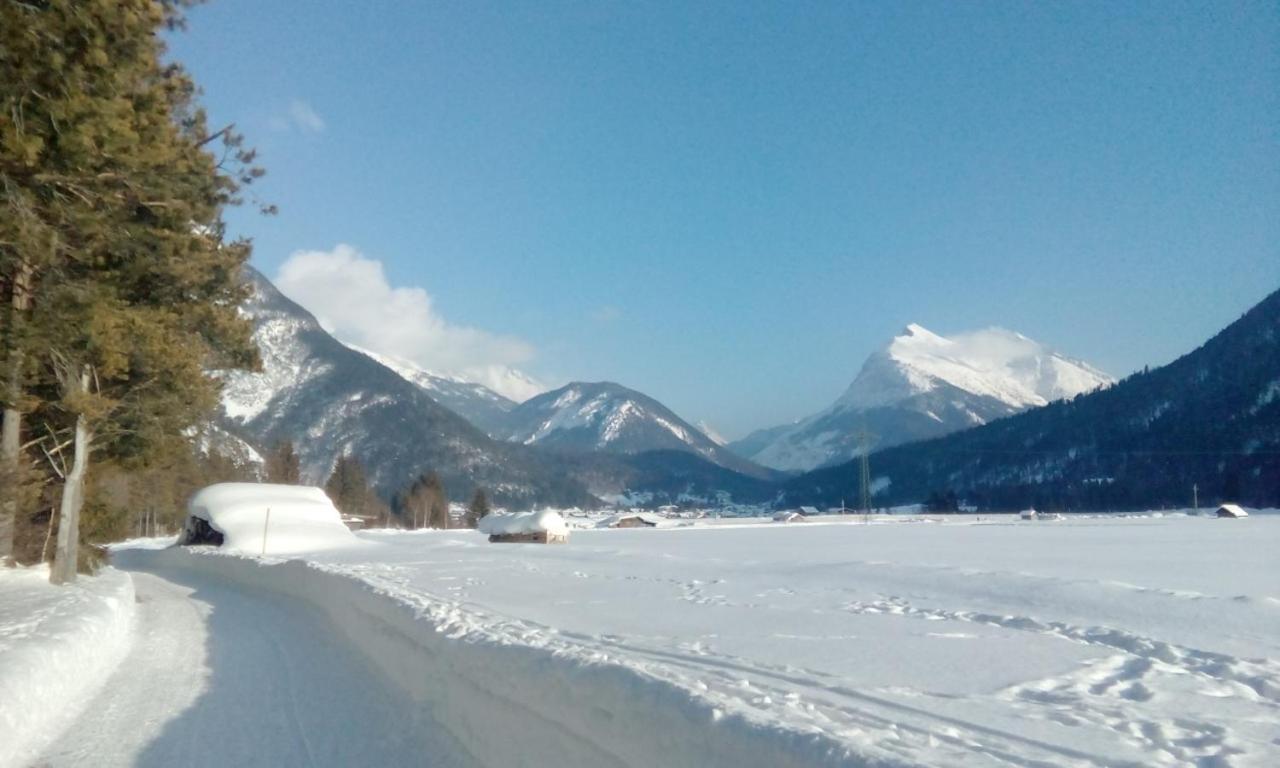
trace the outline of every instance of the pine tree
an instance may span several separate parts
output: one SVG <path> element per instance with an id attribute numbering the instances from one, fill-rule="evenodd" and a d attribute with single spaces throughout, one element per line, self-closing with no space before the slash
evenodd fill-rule
<path id="1" fill-rule="evenodd" d="M 364 469 L 359 460 L 349 456 L 340 456 L 336 462 L 324 489 L 337 508 L 344 514 L 355 516 L 365 515 L 372 493 L 369 487 Z"/>
<path id="2" fill-rule="evenodd" d="M 490 507 L 485 490 L 478 486 L 468 507 L 465 519 L 466 527 L 475 529 L 478 525 L 479 521 L 485 517 L 490 511 Z"/>
<path id="3" fill-rule="evenodd" d="M 57 0 L 0 3 L 0 284 L 8 317 L 3 329 L 4 463 L 11 470 L 25 414 L 62 477 L 58 542 L 51 579 L 58 584 L 74 579 L 77 568 L 79 516 L 92 456 L 137 463 L 184 445 L 183 432 L 206 418 L 216 404 L 218 386 L 204 371 L 251 366 L 257 361 L 248 323 L 236 313 L 245 292 L 238 275 L 249 253 L 247 242 L 224 242 L 223 206 L 240 202 L 237 191 L 262 173 L 233 130 L 208 133 L 204 113 L 194 105 L 195 86 L 180 66 L 164 63 L 160 32 L 179 24 L 185 0 Z M 224 157 L 217 160 L 207 149 L 220 138 Z"/>
<path id="4" fill-rule="evenodd" d="M 450 524 L 448 499 L 442 482 L 438 474 L 433 471 L 427 474 L 427 482 L 429 503 L 428 518 L 430 527 L 438 529 L 448 529 Z"/>
<path id="5" fill-rule="evenodd" d="M 269 482 L 294 485 L 300 484 L 300 459 L 295 450 L 292 441 L 283 440 L 278 442 L 273 450 L 267 457 L 265 463 L 265 474 Z"/>

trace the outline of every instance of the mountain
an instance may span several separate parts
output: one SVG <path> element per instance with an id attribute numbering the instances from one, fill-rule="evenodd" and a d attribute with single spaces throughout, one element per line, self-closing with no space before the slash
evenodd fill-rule
<path id="1" fill-rule="evenodd" d="M 980 508 L 1125 509 L 1191 505 L 1195 485 L 1202 505 L 1228 500 L 1263 506 L 1280 505 L 1280 294 L 1278 290 L 1199 348 L 1161 368 L 1134 374 L 1117 384 L 938 439 L 895 447 L 875 453 L 869 458 L 877 505 L 920 501 L 935 493 L 952 492 Z M 816 470 L 786 482 L 783 498 L 789 503 L 828 503 L 857 496 L 857 468 L 851 463 Z M 1045 399 L 1055 390 L 1034 391 Z"/>
<path id="2" fill-rule="evenodd" d="M 283 439 L 292 440 L 300 456 L 305 481 L 322 484 L 339 454 L 355 455 L 363 462 L 372 483 L 382 496 L 390 497 L 427 469 L 438 471 L 454 498 L 463 498 L 479 483 L 500 503 L 515 505 L 539 503 L 588 504 L 593 501 L 584 486 L 526 447 L 497 441 L 429 396 L 427 391 L 366 354 L 348 348 L 324 331 L 311 314 L 284 296 L 260 272 L 245 269 L 254 293 L 242 310 L 253 322 L 262 360 L 261 372 L 224 372 L 222 428 L 262 450 Z"/>
<path id="3" fill-rule="evenodd" d="M 509 413 L 517 404 L 513 401 L 482 385 L 454 376 L 435 373 L 408 361 L 348 345 L 353 349 L 371 358 L 422 389 L 437 402 L 461 416 L 490 435 L 494 434 L 504 426 Z"/>
<path id="4" fill-rule="evenodd" d="M 725 438 L 705 420 L 701 420 L 697 423 L 696 428 L 717 445 L 722 447 L 727 446 L 729 441 Z"/>
<path id="5" fill-rule="evenodd" d="M 830 408 L 793 424 L 756 431 L 729 447 L 760 464 L 782 470 L 806 470 L 843 461 L 861 453 L 860 432 L 867 431 L 866 446 L 872 449 L 940 436 L 1112 384 L 1113 379 L 1086 363 L 1067 358 L 1022 335 L 996 327 L 946 338 L 913 324 L 868 358 L 847 391 Z"/>
<path id="6" fill-rule="evenodd" d="M 534 397 L 510 410 L 501 437 L 522 444 L 550 447 L 565 451 L 634 454 L 663 450 L 685 451 L 702 457 L 714 464 L 754 478 L 770 478 L 776 474 L 725 449 L 657 401 L 641 393 L 611 382 L 576 382 Z"/>

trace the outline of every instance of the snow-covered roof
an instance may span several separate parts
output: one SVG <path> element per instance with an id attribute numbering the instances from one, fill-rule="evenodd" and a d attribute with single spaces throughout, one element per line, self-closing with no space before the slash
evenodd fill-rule
<path id="1" fill-rule="evenodd" d="M 509 514 L 501 514 L 491 513 L 480 520 L 478 526 L 479 532 L 491 535 L 527 534 L 544 532 L 556 534 L 566 534 L 568 529 L 566 521 L 556 510 L 546 510 Z"/>
<path id="2" fill-rule="evenodd" d="M 773 515 L 773 521 L 785 522 L 795 520 L 803 520 L 807 516 L 796 510 L 782 510 Z M 816 509 L 813 513 L 816 514 Z M 805 509 L 803 506 L 801 509 Z M 809 509 L 814 509 L 810 507 Z"/>
<path id="3" fill-rule="evenodd" d="M 352 544 L 355 538 L 324 491 L 317 487 L 248 483 L 221 483 L 206 487 L 193 495 L 188 503 L 188 515 L 208 522 L 213 529 L 223 534 L 222 549 L 256 555 L 264 553 L 271 555 L 304 552 Z"/>
<path id="4" fill-rule="evenodd" d="M 1247 517 L 1248 513 L 1241 505 L 1227 503 L 1218 507 L 1217 512 L 1217 516 L 1242 517 Z"/>
<path id="5" fill-rule="evenodd" d="M 623 512 L 611 516 L 600 521 L 598 527 L 606 528 L 611 527 L 616 527 L 621 521 L 629 519 L 638 519 L 651 526 L 658 526 L 667 522 L 667 518 L 652 513 L 644 512 Z"/>

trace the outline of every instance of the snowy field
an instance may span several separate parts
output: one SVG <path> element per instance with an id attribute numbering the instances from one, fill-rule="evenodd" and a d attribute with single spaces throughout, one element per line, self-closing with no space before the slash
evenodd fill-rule
<path id="1" fill-rule="evenodd" d="M 1280 517 L 1260 515 L 1243 521 L 1180 517 L 1030 522 L 1002 518 L 981 523 L 779 524 L 574 532 L 568 546 L 490 545 L 473 532 L 364 533 L 378 550 L 326 553 L 318 561 L 402 596 L 448 607 L 449 627 L 459 638 L 490 632 L 567 657 L 616 664 L 675 687 L 719 718 L 728 714 L 769 729 L 821 736 L 813 742 L 791 741 L 807 757 L 852 764 L 867 760 L 935 765 L 999 764 L 1280 765 Z"/>
<path id="2" fill-rule="evenodd" d="M 1280 516 L 1258 515 L 1245 520 L 1163 517 L 1024 522 L 1008 517 L 862 523 L 848 519 L 798 523 L 727 521 L 651 529 L 573 530 L 568 545 L 490 544 L 476 531 L 364 532 L 355 543 L 294 560 L 244 558 L 202 550 L 122 549 L 115 560 L 138 584 L 143 636 L 102 697 L 39 765 L 216 765 L 341 764 L 363 754 L 382 764 L 473 766 L 1164 765 L 1275 766 L 1280 756 Z M 244 702 L 261 699 L 265 715 L 245 722 Z M 176 678 L 180 695 L 158 696 Z"/>

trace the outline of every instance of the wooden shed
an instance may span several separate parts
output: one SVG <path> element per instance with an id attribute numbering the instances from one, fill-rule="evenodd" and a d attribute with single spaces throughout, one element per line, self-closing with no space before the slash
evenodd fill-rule
<path id="1" fill-rule="evenodd" d="M 776 522 L 791 523 L 807 521 L 807 516 L 798 510 L 784 510 L 778 512 L 773 515 L 773 520 Z"/>
<path id="2" fill-rule="evenodd" d="M 1220 506 L 1216 512 L 1216 517 L 1221 518 L 1243 518 L 1249 516 L 1247 511 L 1242 507 L 1236 504 L 1227 503 Z"/>
<path id="3" fill-rule="evenodd" d="M 641 512 L 630 512 L 615 515 L 603 521 L 602 527 L 615 528 L 656 528 L 664 519 L 654 514 Z"/>
<path id="4" fill-rule="evenodd" d="M 487 540 L 491 543 L 540 543 L 544 544 L 559 543 L 567 543 L 568 539 L 567 532 L 551 532 L 546 530 L 527 533 L 516 533 L 490 534 Z"/>

